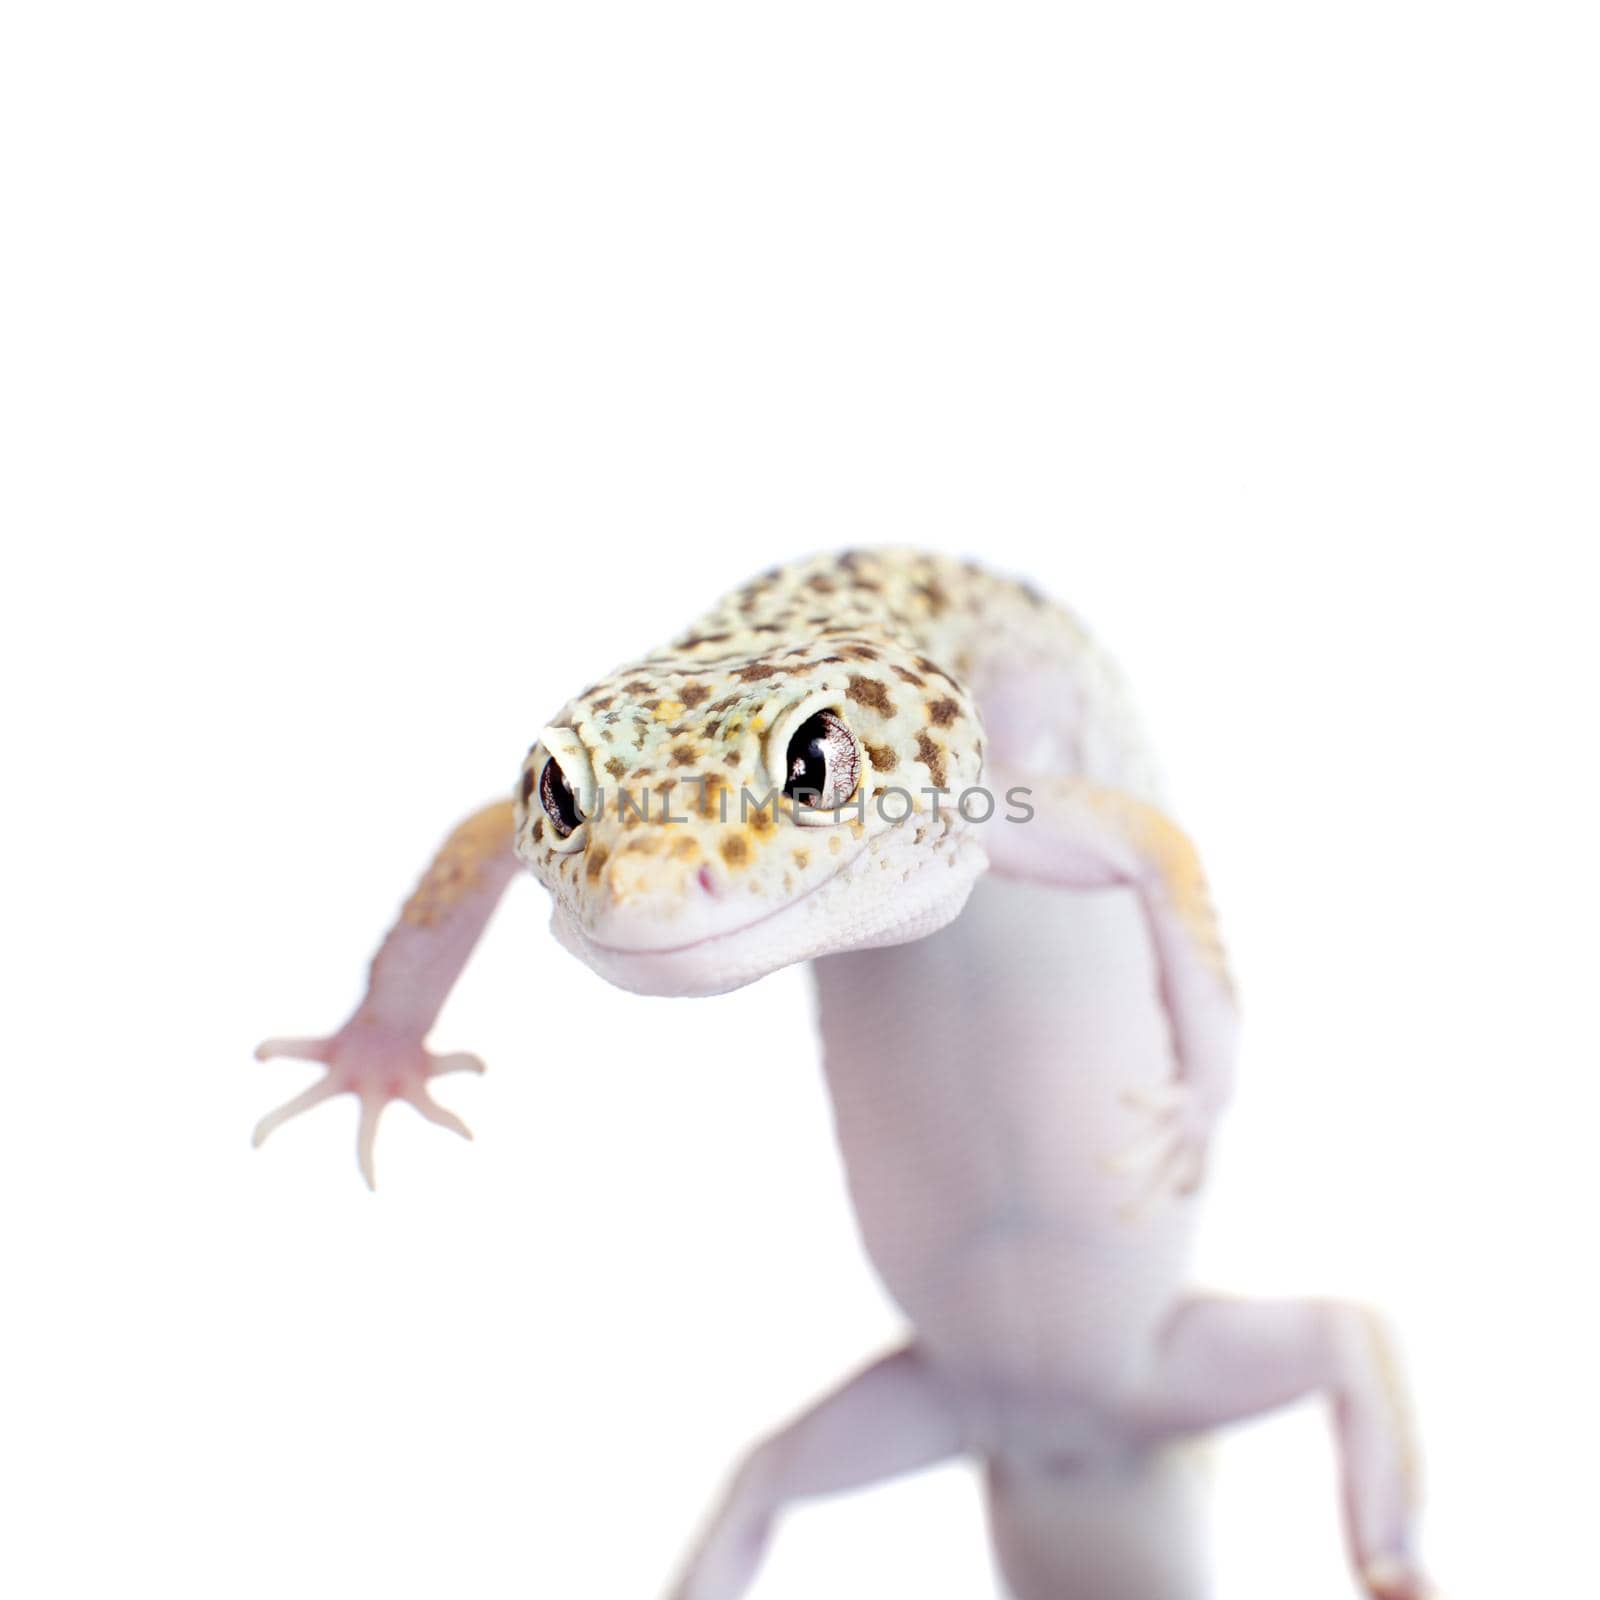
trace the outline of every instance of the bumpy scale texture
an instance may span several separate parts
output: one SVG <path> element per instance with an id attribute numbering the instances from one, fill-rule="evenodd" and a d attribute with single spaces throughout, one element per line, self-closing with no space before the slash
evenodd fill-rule
<path id="1" fill-rule="evenodd" d="M 708 893 L 786 904 L 832 877 L 843 855 L 910 821 L 915 846 L 955 847 L 961 824 L 929 791 L 957 798 L 984 776 L 985 739 L 975 711 L 973 671 L 1011 671 L 1035 659 L 1059 671 L 1064 640 L 1073 641 L 1071 680 L 1060 687 L 1073 704 L 1061 723 L 1097 747 L 1065 753 L 1063 766 L 1103 775 L 1135 792 L 1152 788 L 1119 684 L 1074 617 L 1027 587 L 953 558 L 885 549 L 823 555 L 771 570 L 735 591 L 669 644 L 611 673 L 570 700 L 525 758 L 516 817 L 518 854 L 576 923 L 591 926 L 602 902 L 648 899 L 669 917 L 697 878 Z M 860 788 L 841 812 L 811 813 L 782 797 L 785 749 L 794 730 L 821 707 L 841 714 L 861 746 Z M 589 822 L 560 838 L 539 802 L 540 774 L 554 756 Z"/>

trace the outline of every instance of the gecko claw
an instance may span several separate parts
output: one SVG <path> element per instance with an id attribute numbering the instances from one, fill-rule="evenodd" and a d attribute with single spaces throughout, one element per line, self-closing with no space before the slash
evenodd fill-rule
<path id="1" fill-rule="evenodd" d="M 437 1103 L 423 1088 L 410 1088 L 401 1096 L 420 1114 L 428 1120 L 455 1133 L 470 1142 L 474 1137 L 470 1129 L 458 1115 Z M 481 1064 L 477 1070 L 482 1071 Z"/>
<path id="2" fill-rule="evenodd" d="M 257 1045 L 253 1053 L 256 1060 L 261 1061 L 276 1058 L 293 1058 L 323 1062 L 333 1042 L 327 1038 L 276 1038 L 263 1041 Z"/>
<path id="3" fill-rule="evenodd" d="M 279 1057 L 317 1061 L 326 1066 L 325 1076 L 258 1121 L 251 1137 L 256 1148 L 280 1125 L 340 1093 L 353 1093 L 358 1099 L 357 1162 L 364 1181 L 375 1190 L 375 1143 L 382 1112 L 391 1102 L 402 1099 L 428 1120 L 471 1141 L 472 1133 L 460 1117 L 434 1100 L 426 1086 L 430 1079 L 458 1072 L 484 1073 L 485 1065 L 478 1056 L 461 1051 L 435 1057 L 420 1044 L 364 1019 L 355 1019 L 331 1038 L 269 1039 L 255 1049 L 257 1060 Z"/>
<path id="4" fill-rule="evenodd" d="M 482 1075 L 486 1070 L 485 1063 L 477 1055 L 467 1052 L 457 1052 L 433 1058 L 428 1076 L 433 1077 L 464 1071 Z"/>
<path id="5" fill-rule="evenodd" d="M 1421 1575 L 1410 1561 L 1398 1558 L 1383 1558 L 1367 1564 L 1361 1574 L 1363 1583 L 1373 1600 L 1442 1600 L 1438 1590 Z"/>
<path id="6" fill-rule="evenodd" d="M 328 1075 L 260 1119 L 253 1130 L 251 1142 L 254 1148 L 259 1148 L 270 1134 L 279 1126 L 341 1091 L 339 1084 Z M 268 1059 L 258 1051 L 258 1059 Z M 273 1054 L 288 1054 L 274 1051 Z"/>

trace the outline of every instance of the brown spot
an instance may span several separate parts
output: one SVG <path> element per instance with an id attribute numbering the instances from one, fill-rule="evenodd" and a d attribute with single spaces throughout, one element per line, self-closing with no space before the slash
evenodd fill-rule
<path id="1" fill-rule="evenodd" d="M 591 709 L 597 713 L 606 711 L 612 705 L 614 700 L 614 696 L 609 696 L 592 702 Z"/>
<path id="2" fill-rule="evenodd" d="M 693 709 L 709 698 L 711 691 L 707 686 L 699 684 L 691 684 L 680 690 L 678 696 L 682 704 L 688 709 Z"/>
<path id="3" fill-rule="evenodd" d="M 925 686 L 925 679 L 910 671 L 898 665 L 894 665 L 892 669 L 905 683 L 919 688 Z"/>
<path id="4" fill-rule="evenodd" d="M 842 848 L 842 841 L 839 835 L 835 833 L 829 836 L 828 843 L 828 848 L 831 854 L 838 854 Z"/>
<path id="5" fill-rule="evenodd" d="M 690 745 L 674 747 L 669 754 L 669 764 L 678 767 L 688 766 L 694 764 L 699 756 L 698 746 Z"/>
<path id="6" fill-rule="evenodd" d="M 913 591 L 926 599 L 931 616 L 937 617 L 949 607 L 949 597 L 937 579 L 931 579 L 927 582 L 913 586 Z"/>
<path id="7" fill-rule="evenodd" d="M 683 860 L 695 858 L 699 854 L 700 848 L 698 843 L 692 836 L 685 834 L 679 834 L 674 837 L 669 853 L 673 858 Z"/>
<path id="8" fill-rule="evenodd" d="M 947 776 L 944 760 L 945 752 L 924 730 L 917 734 L 918 758 L 928 767 L 936 788 L 942 789 L 947 786 Z"/>
<path id="9" fill-rule="evenodd" d="M 607 759 L 605 763 L 605 770 L 613 778 L 619 780 L 624 776 L 627 770 L 626 764 L 616 756 Z"/>
<path id="10" fill-rule="evenodd" d="M 950 725 L 959 713 L 959 706 L 953 699 L 944 698 L 936 702 L 930 702 L 927 709 L 931 720 L 936 726 L 945 727 Z"/>
<path id="11" fill-rule="evenodd" d="M 815 574 L 808 581 L 808 587 L 815 592 L 821 594 L 831 594 L 835 592 L 836 586 L 832 580 L 821 574 Z"/>
<path id="12" fill-rule="evenodd" d="M 542 841 L 544 830 L 544 819 L 541 817 L 535 819 L 532 831 L 532 835 L 533 839 L 536 843 Z"/>
<path id="13" fill-rule="evenodd" d="M 796 850 L 792 853 L 792 857 L 796 866 L 803 871 L 808 867 L 810 858 L 808 852 L 801 850 Z"/>
<path id="14" fill-rule="evenodd" d="M 879 660 L 879 651 L 872 646 L 864 644 L 854 644 L 843 647 L 841 652 L 845 657 L 856 660 L 875 661 Z"/>
<path id="15" fill-rule="evenodd" d="M 702 736 L 709 740 L 715 740 L 722 726 L 721 718 L 714 718 L 702 726 L 701 730 Z"/>
<path id="16" fill-rule="evenodd" d="M 596 844 L 588 851 L 584 877 L 591 883 L 598 881 L 602 869 L 608 857 L 609 852 L 603 844 Z"/>
<path id="17" fill-rule="evenodd" d="M 882 773 L 894 772 L 898 764 L 897 756 L 892 746 L 865 743 L 864 747 L 875 771 Z"/>
<path id="18" fill-rule="evenodd" d="M 738 750 L 730 750 L 723 756 L 724 764 L 731 767 L 737 766 L 740 760 L 740 756 Z"/>
<path id="19" fill-rule="evenodd" d="M 723 713 L 739 704 L 743 698 L 741 694 L 735 693 L 711 705 L 707 709 L 709 713 L 714 714 Z"/>
<path id="20" fill-rule="evenodd" d="M 749 817 L 749 827 L 758 834 L 770 831 L 775 825 L 774 808 L 764 805 L 753 809 Z"/>
<path id="21" fill-rule="evenodd" d="M 872 709 L 887 717 L 892 717 L 896 711 L 886 688 L 880 681 L 852 674 L 849 679 L 847 691 L 848 698 Z"/>
<path id="22" fill-rule="evenodd" d="M 735 674 L 736 678 L 744 682 L 761 681 L 776 676 L 780 670 L 776 667 L 765 663 L 755 663 L 741 668 Z"/>
<path id="23" fill-rule="evenodd" d="M 635 680 L 622 686 L 620 693 L 632 695 L 650 694 L 656 686 L 648 681 L 640 680 Z"/>
<path id="24" fill-rule="evenodd" d="M 741 834 L 730 834 L 722 840 L 719 849 L 724 860 L 731 868 L 746 865 L 751 855 L 749 843 Z"/>
<path id="25" fill-rule="evenodd" d="M 520 798 L 523 805 L 528 806 L 537 781 L 534 769 L 529 767 L 523 773 L 520 786 Z"/>
<path id="26" fill-rule="evenodd" d="M 707 774 L 700 786 L 700 800 L 697 808 L 701 816 L 707 818 L 719 817 L 721 810 L 721 795 L 727 787 L 720 775 Z"/>

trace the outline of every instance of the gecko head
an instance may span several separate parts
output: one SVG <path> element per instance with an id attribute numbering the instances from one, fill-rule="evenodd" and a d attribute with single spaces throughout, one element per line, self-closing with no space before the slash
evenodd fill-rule
<path id="1" fill-rule="evenodd" d="M 980 780 L 982 755 L 978 721 L 964 689 L 901 639 L 862 626 L 831 629 L 798 642 L 774 625 L 775 643 L 752 651 L 761 632 L 692 635 L 582 692 L 547 726 L 524 761 L 517 814 L 517 855 L 554 895 L 553 930 L 589 967 L 621 987 L 649 994 L 708 994 L 735 988 L 788 964 L 822 954 L 918 938 L 954 917 L 987 861 L 957 799 Z"/>

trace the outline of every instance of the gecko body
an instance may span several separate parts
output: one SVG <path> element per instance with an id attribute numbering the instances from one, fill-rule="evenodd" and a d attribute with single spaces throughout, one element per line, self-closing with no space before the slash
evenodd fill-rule
<path id="1" fill-rule="evenodd" d="M 673 1600 L 737 1600 L 752 1584 L 774 1522 L 787 1505 L 968 1454 L 984 1461 L 994 1550 L 1015 1600 L 1192 1600 L 1209 1592 L 1199 1545 L 1190 1443 L 1215 1428 L 1315 1393 L 1327 1398 L 1334 1426 L 1352 1566 L 1369 1596 L 1399 1600 L 1427 1593 L 1414 1553 L 1415 1480 L 1404 1403 L 1384 1336 L 1368 1312 L 1339 1302 L 1230 1300 L 1188 1289 L 1189 1250 L 1213 1126 L 1231 1090 L 1238 1021 L 1232 984 L 1196 851 L 1168 816 L 1119 677 L 1070 612 L 976 565 L 907 551 L 858 551 L 800 561 L 745 584 L 672 642 L 588 687 L 553 716 L 525 758 L 514 801 L 486 808 L 451 835 L 374 962 L 367 999 L 330 1039 L 269 1041 L 260 1052 L 324 1060 L 329 1073 L 257 1131 L 346 1089 L 361 1099 L 360 1159 L 369 1179 L 378 1114 L 394 1098 L 464 1132 L 429 1093 L 431 1078 L 480 1063 L 426 1051 L 427 1029 L 519 861 L 550 891 L 559 940 L 612 983 L 648 994 L 713 995 L 798 961 L 813 963 L 826 1073 L 850 1189 L 867 1251 L 909 1326 L 906 1340 L 750 1452 L 672 1588 Z"/>

